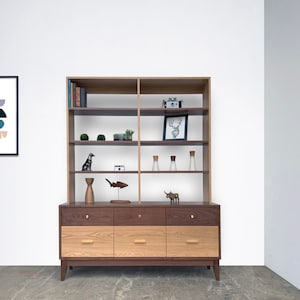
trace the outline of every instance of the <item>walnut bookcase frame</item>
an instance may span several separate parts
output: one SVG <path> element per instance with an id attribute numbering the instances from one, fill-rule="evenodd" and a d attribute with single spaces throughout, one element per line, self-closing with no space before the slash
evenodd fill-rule
<path id="1" fill-rule="evenodd" d="M 202 145 L 203 151 L 203 170 L 195 171 L 199 173 L 203 173 L 203 202 L 207 203 L 211 203 L 211 190 L 210 135 L 210 77 L 202 77 L 150 78 L 146 77 L 138 78 L 125 77 L 117 78 L 87 77 L 67 77 L 67 113 L 68 127 L 67 131 L 68 145 L 68 203 L 72 203 L 76 202 L 75 187 L 75 178 L 76 174 L 81 172 L 75 170 L 75 147 L 80 145 L 119 146 L 135 146 L 138 150 L 138 167 L 136 171 L 138 180 L 138 203 L 141 203 L 141 174 L 150 172 L 141 170 L 141 147 L 146 146 L 190 146 Z M 138 136 L 137 141 L 83 141 L 75 140 L 75 133 L 74 124 L 75 116 L 136 116 L 138 124 Z M 145 141 L 141 140 L 141 118 L 147 116 L 164 116 L 173 114 L 186 114 L 191 116 L 195 115 L 202 116 L 202 140 L 163 140 Z M 88 94 L 130 94 L 137 97 L 137 107 L 127 108 L 112 108 L 75 107 L 70 105 L 69 92 L 69 83 L 70 81 L 85 89 Z M 146 108 L 141 106 L 141 95 L 152 95 L 155 94 L 203 94 L 203 105 L 200 107 L 168 108 Z M 114 173 L 114 171 L 106 171 L 100 170 L 93 173 Z M 163 171 L 167 173 L 171 171 Z"/>

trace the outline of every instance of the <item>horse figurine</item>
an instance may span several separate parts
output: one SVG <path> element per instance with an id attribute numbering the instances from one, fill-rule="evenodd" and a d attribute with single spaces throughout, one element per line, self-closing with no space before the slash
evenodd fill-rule
<path id="1" fill-rule="evenodd" d="M 169 198 L 172 205 L 173 204 L 175 203 L 179 204 L 179 194 L 177 193 L 172 193 L 171 191 L 168 193 L 167 193 L 164 191 L 166 195 L 166 198 Z"/>

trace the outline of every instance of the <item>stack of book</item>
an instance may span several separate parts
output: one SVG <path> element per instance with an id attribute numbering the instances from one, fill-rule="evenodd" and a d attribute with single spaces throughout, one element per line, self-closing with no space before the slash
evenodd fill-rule
<path id="1" fill-rule="evenodd" d="M 71 107 L 87 107 L 87 96 L 86 89 L 82 87 L 77 86 L 76 83 L 69 80 L 68 83 L 68 106 Z"/>

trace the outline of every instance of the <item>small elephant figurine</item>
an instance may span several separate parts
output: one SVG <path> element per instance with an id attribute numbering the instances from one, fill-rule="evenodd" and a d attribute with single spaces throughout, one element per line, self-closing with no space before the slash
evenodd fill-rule
<path id="1" fill-rule="evenodd" d="M 96 156 L 92 153 L 91 152 L 88 156 L 88 157 L 82 167 L 82 171 L 91 171 L 92 161 L 92 157 Z"/>

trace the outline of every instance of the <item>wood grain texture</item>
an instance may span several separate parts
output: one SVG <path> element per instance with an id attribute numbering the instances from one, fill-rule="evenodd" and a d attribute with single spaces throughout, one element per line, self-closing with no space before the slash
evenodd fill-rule
<path id="1" fill-rule="evenodd" d="M 165 226 L 115 226 L 115 257 L 166 257 L 166 231 Z"/>
<path id="2" fill-rule="evenodd" d="M 126 226 L 130 225 L 135 226 L 147 226 L 165 225 L 165 209 L 157 207 L 147 207 L 149 208 L 141 207 L 129 207 L 127 208 L 124 207 L 120 208 L 114 208 L 114 226 Z"/>
<path id="3" fill-rule="evenodd" d="M 93 207 L 65 207 L 61 206 L 60 210 L 61 218 L 61 225 L 65 226 L 70 225 L 80 226 L 78 225 L 86 226 L 90 226 L 94 225 L 101 226 L 101 225 L 106 226 L 113 226 L 113 208 L 105 208 L 97 209 Z"/>
<path id="4" fill-rule="evenodd" d="M 113 226 L 61 226 L 61 257 L 111 257 L 113 256 Z"/>
<path id="5" fill-rule="evenodd" d="M 186 226 L 167 226 L 167 257 L 219 257 L 219 230 L 218 226 L 192 226 L 194 227 Z"/>
<path id="6" fill-rule="evenodd" d="M 178 207 L 166 208 L 167 225 L 183 225 L 196 226 L 203 225 L 201 226 L 219 225 L 220 221 L 220 207 L 217 205 L 213 206 L 201 207 L 193 206 L 195 207 Z"/>

